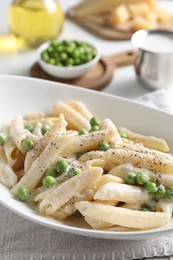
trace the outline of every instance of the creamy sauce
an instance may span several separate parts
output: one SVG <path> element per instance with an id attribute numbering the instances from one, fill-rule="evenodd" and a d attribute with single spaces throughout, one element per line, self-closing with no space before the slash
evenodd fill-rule
<path id="1" fill-rule="evenodd" d="M 153 52 L 160 53 L 173 53 L 173 37 L 169 36 L 171 35 L 154 34 L 150 34 L 145 37 L 144 38 L 141 42 L 139 47 L 142 49 Z"/>

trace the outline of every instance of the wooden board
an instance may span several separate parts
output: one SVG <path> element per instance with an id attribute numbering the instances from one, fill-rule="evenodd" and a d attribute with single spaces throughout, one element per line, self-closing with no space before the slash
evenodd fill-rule
<path id="1" fill-rule="evenodd" d="M 120 67 L 130 65 L 134 63 L 135 56 L 135 52 L 130 50 L 129 51 L 123 52 L 116 54 L 108 56 L 103 56 L 95 66 L 89 71 L 81 77 L 80 78 L 64 80 L 64 79 L 57 78 L 49 75 L 45 72 L 44 72 L 37 62 L 32 67 L 30 71 L 30 75 L 33 77 L 49 80 L 57 82 L 60 82 L 73 85 L 95 90 L 100 90 L 107 86 L 112 79 L 113 74 L 116 67 Z"/>
<path id="2" fill-rule="evenodd" d="M 68 11 L 66 15 L 69 19 L 88 30 L 89 31 L 100 37 L 112 40 L 129 40 L 134 32 L 132 29 L 133 27 L 133 22 L 129 21 L 121 25 L 117 26 L 112 26 L 107 23 L 107 20 L 109 13 L 105 13 L 89 16 L 84 18 L 78 17 L 75 13 L 74 9 L 72 9 Z M 166 22 L 160 23 L 158 27 L 158 29 L 162 29 L 169 30 L 173 31 L 173 16 L 172 19 Z"/>

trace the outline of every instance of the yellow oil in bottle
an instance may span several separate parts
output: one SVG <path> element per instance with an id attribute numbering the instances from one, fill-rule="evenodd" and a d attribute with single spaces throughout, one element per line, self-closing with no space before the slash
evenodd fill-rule
<path id="1" fill-rule="evenodd" d="M 13 34 L 24 39 L 28 43 L 32 46 L 36 46 L 42 43 L 51 39 L 57 38 L 61 30 L 63 23 L 63 18 L 64 20 L 63 14 L 59 5 L 56 0 L 14 0 L 9 9 L 8 18 L 10 28 Z"/>

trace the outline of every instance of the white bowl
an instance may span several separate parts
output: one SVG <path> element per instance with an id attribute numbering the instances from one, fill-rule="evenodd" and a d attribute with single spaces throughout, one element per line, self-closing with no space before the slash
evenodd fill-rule
<path id="1" fill-rule="evenodd" d="M 64 79 L 70 79 L 77 78 L 81 76 L 91 69 L 99 60 L 101 56 L 101 55 L 97 47 L 92 43 L 86 42 L 87 43 L 96 49 L 97 53 L 94 59 L 91 60 L 91 61 L 81 65 L 65 67 L 63 66 L 57 66 L 46 63 L 45 61 L 41 59 L 41 54 L 50 44 L 50 42 L 46 42 L 38 48 L 37 53 L 37 60 L 42 69 L 50 75 L 56 77 Z"/>
<path id="2" fill-rule="evenodd" d="M 23 77 L 7 76 L 0 76 L 0 83 L 2 95 L 0 95 L 0 126 L 10 122 L 13 116 L 19 114 L 25 115 L 32 111 L 40 112 L 39 111 L 47 112 L 51 111 L 52 105 L 56 100 L 60 100 L 64 101 L 71 100 L 79 100 L 85 103 L 94 115 L 97 115 L 100 119 L 107 118 L 111 118 L 117 126 L 124 126 L 141 133 L 151 135 L 160 136 L 166 139 L 171 146 L 173 143 L 172 135 L 173 123 L 173 116 L 169 114 L 150 108 L 128 100 L 98 92 L 74 87 L 59 83 Z M 0 203 L 25 218 L 42 225 L 55 229 L 80 235 L 103 238 L 110 239 L 120 239 L 133 240 L 146 239 L 150 237 L 163 235 L 173 231 L 173 218 L 168 225 L 161 228 L 151 230 L 141 231 L 113 232 L 93 230 L 88 228 L 84 223 L 79 221 L 79 219 L 75 222 L 71 219 L 64 221 L 59 221 L 52 218 L 39 215 L 35 207 L 31 207 L 15 199 L 6 187 L 0 184 Z"/>

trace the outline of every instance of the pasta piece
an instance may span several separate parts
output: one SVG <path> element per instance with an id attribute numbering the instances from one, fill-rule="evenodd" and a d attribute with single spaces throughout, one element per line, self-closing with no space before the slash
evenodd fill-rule
<path id="1" fill-rule="evenodd" d="M 106 229 L 113 226 L 113 224 L 103 221 L 96 219 L 92 217 L 85 216 L 85 220 L 93 229 L 100 230 Z"/>
<path id="2" fill-rule="evenodd" d="M 105 161 L 100 159 L 95 159 L 91 160 L 86 161 L 86 163 L 84 164 L 86 168 L 95 167 L 99 167 L 104 168 L 105 164 Z"/>
<path id="3" fill-rule="evenodd" d="M 111 226 L 110 228 L 106 228 L 105 231 L 120 232 L 136 231 L 139 229 L 133 228 L 129 228 L 120 226 L 116 225 L 118 226 Z"/>
<path id="4" fill-rule="evenodd" d="M 76 101 L 67 101 L 66 104 L 68 105 L 79 113 L 85 118 L 86 118 L 89 122 L 92 117 L 92 114 L 90 112 L 82 102 Z"/>
<path id="5" fill-rule="evenodd" d="M 48 215 L 52 214 L 61 207 L 68 201 L 78 192 L 82 190 L 86 187 L 94 183 L 99 179 L 103 172 L 102 168 L 97 167 L 93 167 L 84 171 L 70 179 L 65 182 L 59 186 L 57 187 L 55 186 L 49 193 L 46 197 L 43 196 L 45 196 L 44 192 L 38 195 L 35 199 L 37 201 L 41 199 L 39 198 L 43 198 L 43 199 L 39 205 L 39 209 L 42 214 L 44 214 Z"/>
<path id="6" fill-rule="evenodd" d="M 94 199 L 105 200 L 111 200 L 120 201 L 132 204 L 141 204 L 148 203 L 151 199 L 152 197 L 144 188 L 140 187 L 123 184 L 117 183 L 109 182 L 105 184 L 99 187 L 99 188 L 95 194 L 94 197 Z"/>
<path id="7" fill-rule="evenodd" d="M 98 181 L 97 183 L 97 187 L 99 187 L 109 182 L 115 183 L 119 183 L 123 184 L 124 182 L 124 180 L 122 178 L 108 174 L 106 174 L 102 176 L 101 177 Z"/>
<path id="8" fill-rule="evenodd" d="M 8 137 L 7 140 L 3 146 L 7 161 L 10 166 L 12 166 L 17 162 L 20 152 L 17 148 L 13 141 L 12 141 L 11 137 Z"/>
<path id="9" fill-rule="evenodd" d="M 59 157 L 59 155 L 66 145 L 68 147 L 71 141 L 71 137 L 69 136 L 57 136 L 57 137 L 50 141 L 49 143 L 44 150 L 36 160 L 35 160 L 30 168 L 23 177 L 18 183 L 11 191 L 15 195 L 19 187 L 23 186 L 27 188 L 28 188 L 29 192 L 33 192 L 34 190 L 38 185 L 44 176 L 45 170 L 51 166 Z"/>
<path id="10" fill-rule="evenodd" d="M 6 187 L 11 188 L 17 183 L 17 177 L 14 172 L 5 159 L 5 158 L 3 154 L 2 149 L 0 152 L 0 182 L 6 186 Z"/>
<path id="11" fill-rule="evenodd" d="M 164 173 L 150 171 L 146 169 L 135 167 L 130 164 L 125 164 L 121 165 L 112 169 L 108 174 L 118 176 L 124 179 L 125 177 L 130 171 L 135 172 L 137 173 L 143 171 L 141 172 L 146 172 L 149 176 L 151 180 L 152 181 L 158 184 L 162 184 L 166 187 L 172 185 L 173 185 L 173 176 L 172 174 L 168 174 Z"/>
<path id="12" fill-rule="evenodd" d="M 167 213 L 170 213 L 172 216 L 173 210 L 173 201 L 171 201 L 167 199 L 160 199 L 157 205 L 157 210 L 160 211 Z"/>
<path id="13" fill-rule="evenodd" d="M 53 109 L 54 107 L 54 112 L 56 116 L 60 115 L 61 113 L 64 114 L 66 120 L 74 129 L 79 130 L 81 128 L 86 128 L 88 131 L 91 128 L 90 125 L 89 121 L 79 113 L 73 109 L 68 105 L 62 102 L 59 101 L 55 103 Z"/>
<path id="14" fill-rule="evenodd" d="M 77 193 L 64 205 L 52 214 L 51 216 L 58 219 L 65 219 L 75 213 L 76 211 L 75 203 L 80 201 L 83 200 L 92 201 L 93 197 L 95 193 L 95 189 L 91 188 L 86 188 L 79 193 Z"/>
<path id="15" fill-rule="evenodd" d="M 16 116 L 12 121 L 10 127 L 10 131 L 11 137 L 13 141 L 19 150 L 19 151 L 24 152 L 21 146 L 21 141 L 27 138 L 28 138 L 33 141 L 36 142 L 38 141 L 38 137 L 31 133 L 26 129 L 24 129 L 23 120 L 24 119 L 20 116 Z"/>
<path id="16" fill-rule="evenodd" d="M 100 128 L 103 129 L 110 129 L 114 130 L 118 132 L 117 128 L 112 121 L 108 118 L 107 118 L 103 120 L 102 120 L 100 124 Z"/>
<path id="17" fill-rule="evenodd" d="M 159 151 L 149 148 L 146 147 L 139 143 L 135 143 L 134 142 L 130 143 L 124 143 L 121 145 L 117 145 L 116 143 L 115 148 L 119 148 L 127 150 L 135 151 L 140 153 L 149 154 L 153 155 L 161 159 L 164 158 L 168 160 L 173 160 L 173 156 L 170 154 L 169 154 Z"/>
<path id="18" fill-rule="evenodd" d="M 106 161 L 110 161 L 116 165 L 114 166 L 120 165 L 126 163 L 130 163 L 134 166 L 136 166 L 140 168 L 146 168 L 153 171 L 156 171 L 168 173 L 173 173 L 173 161 L 165 159 L 166 158 L 161 159 L 151 154 L 147 154 L 139 153 L 134 151 L 130 151 L 121 149 L 109 149 L 108 151 L 103 154 L 103 159 Z"/>
<path id="19" fill-rule="evenodd" d="M 50 141 L 54 139 L 58 134 L 60 135 L 64 133 L 65 133 L 67 124 L 63 115 L 61 114 L 58 119 L 54 126 L 48 131 L 46 133 L 39 141 L 32 150 L 29 151 L 26 156 L 24 168 L 26 173 L 28 171 L 34 161 L 38 158 Z"/>
<path id="20" fill-rule="evenodd" d="M 42 125 L 39 121 L 35 126 L 34 129 L 32 133 L 38 137 L 40 139 L 42 136 Z"/>
<path id="21" fill-rule="evenodd" d="M 73 136 L 72 138 L 72 142 L 70 147 L 65 147 L 67 148 L 63 150 L 63 155 L 66 155 L 74 153 L 78 153 L 78 152 L 94 150 L 98 149 L 98 145 L 100 141 L 107 141 L 108 143 L 115 139 L 116 137 L 116 132 L 113 130 L 105 129 L 107 130 L 103 130 L 89 133 L 84 135 L 78 136 Z"/>
<path id="22" fill-rule="evenodd" d="M 93 151 L 89 152 L 83 155 L 79 158 L 79 162 L 85 162 L 89 160 L 99 159 L 103 160 L 103 156 L 104 152 L 100 151 Z M 109 162 L 111 161 L 105 160 L 104 160 L 105 162 L 104 169 L 109 171 L 111 169 L 116 166 L 114 165 L 116 164 Z"/>
<path id="23" fill-rule="evenodd" d="M 41 123 L 43 125 L 50 125 L 48 126 L 53 127 L 54 125 L 57 121 L 58 120 L 57 117 L 47 117 L 43 118 L 43 117 L 41 118 L 28 120 L 24 120 L 24 125 L 26 125 L 30 124 L 34 126 L 34 127 L 39 123 Z"/>
<path id="24" fill-rule="evenodd" d="M 121 138 L 119 133 L 116 127 L 113 122 L 109 119 L 107 118 L 108 119 L 104 119 L 101 123 L 100 125 L 101 129 L 111 129 L 115 131 L 116 131 L 116 139 L 110 142 L 110 147 L 113 148 L 114 148 L 119 145 L 122 144 L 122 138 Z"/>
<path id="25" fill-rule="evenodd" d="M 84 154 L 79 157 L 79 162 L 85 162 L 89 160 L 94 160 L 96 159 L 100 160 L 98 159 L 102 160 L 104 152 L 102 151 L 92 151 L 88 152 Z"/>
<path id="26" fill-rule="evenodd" d="M 88 217 L 94 217 L 96 220 L 103 221 L 107 222 L 111 224 L 116 225 L 132 228 L 139 229 L 148 229 L 160 227 L 166 224 L 170 221 L 171 217 L 171 214 L 159 212 L 151 212 L 137 211 L 129 209 L 127 209 L 119 207 L 115 207 L 107 205 L 85 201 L 81 201 L 75 204 L 76 208 L 80 211 L 83 216 Z"/>
<path id="27" fill-rule="evenodd" d="M 144 145 L 145 146 L 154 149 L 164 152 L 168 152 L 169 150 L 169 149 L 168 145 L 164 139 L 151 136 L 145 136 L 131 131 L 125 128 L 121 127 L 119 128 L 120 132 L 127 134 L 128 138 L 133 141 L 139 143 L 143 143 Z"/>

